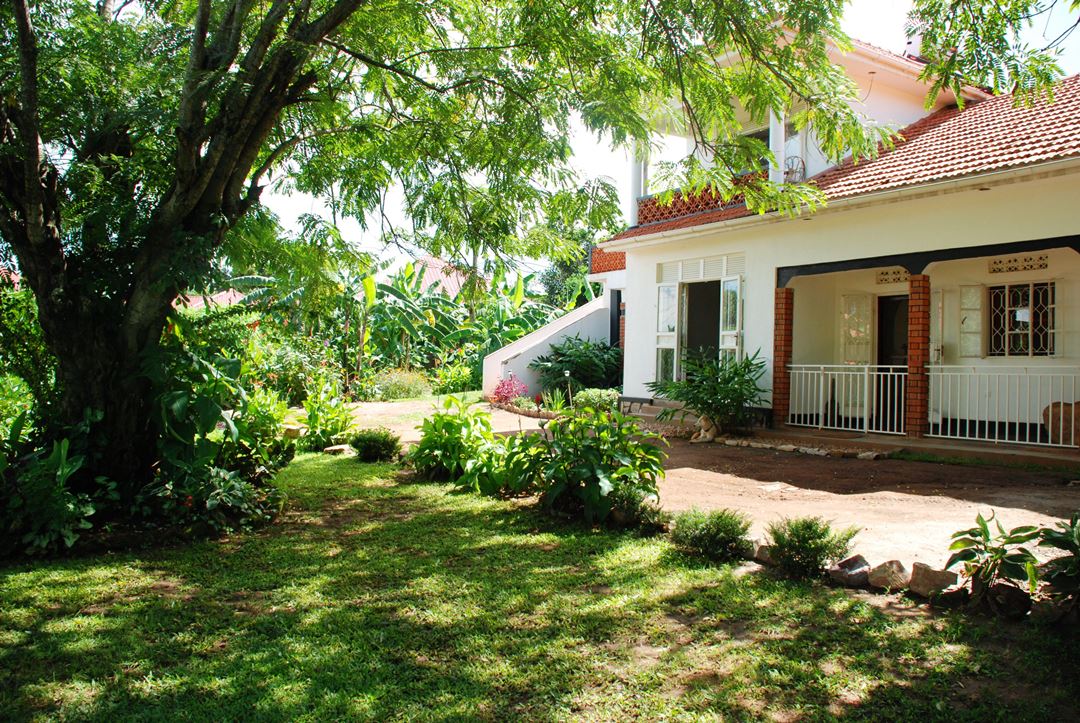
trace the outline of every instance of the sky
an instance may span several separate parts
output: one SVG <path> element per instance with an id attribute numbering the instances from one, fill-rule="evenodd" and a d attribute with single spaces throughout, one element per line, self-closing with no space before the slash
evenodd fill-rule
<path id="1" fill-rule="evenodd" d="M 911 0 L 852 0 L 843 20 L 844 30 L 849 36 L 894 52 L 903 53 L 907 45 L 904 27 Z M 605 177 L 617 184 L 626 214 L 630 204 L 629 158 L 625 151 L 611 149 L 609 145 L 592 135 L 579 124 L 575 124 L 572 146 L 574 151 L 573 165 L 583 179 Z M 303 194 L 288 195 L 270 192 L 264 195 L 264 202 L 279 216 L 286 230 L 296 231 L 299 216 L 306 213 L 329 216 L 325 206 L 318 200 Z M 1032 45 L 1044 45 L 1075 21 L 1075 16 L 1064 7 L 1067 3 L 1060 2 L 1049 16 L 1042 18 L 1026 33 L 1025 40 Z M 364 231 L 355 220 L 346 219 L 339 224 L 345 237 L 358 245 L 362 250 L 381 254 L 386 259 L 388 252 L 382 249 L 378 224 Z M 1080 30 L 1068 39 L 1060 60 L 1066 75 L 1080 74 Z M 394 200 L 391 196 L 387 205 L 388 217 L 400 219 L 402 215 L 394 209 Z M 525 262 L 525 268 L 532 271 L 539 270 L 547 264 L 540 262 Z M 405 258 L 398 250 L 392 249 L 389 254 Z"/>

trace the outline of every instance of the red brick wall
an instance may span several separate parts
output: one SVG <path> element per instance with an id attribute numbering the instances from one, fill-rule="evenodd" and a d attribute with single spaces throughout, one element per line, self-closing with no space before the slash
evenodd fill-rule
<path id="1" fill-rule="evenodd" d="M 618 347 L 625 350 L 625 332 L 626 324 L 625 303 L 620 303 L 619 310 L 619 330 Z"/>
<path id="2" fill-rule="evenodd" d="M 625 269 L 625 252 L 608 252 L 598 247 L 592 249 L 591 260 L 591 273 L 600 273 Z"/>
<path id="3" fill-rule="evenodd" d="M 794 300 L 792 288 L 779 288 L 775 290 L 774 321 L 773 372 L 772 404 L 774 425 L 786 425 L 790 401 L 790 372 L 789 367 L 792 357 L 793 319 Z"/>
<path id="4" fill-rule="evenodd" d="M 910 275 L 909 286 L 908 329 L 908 374 L 906 394 L 906 432 L 909 437 L 923 437 L 928 429 L 928 393 L 929 389 L 927 369 L 930 359 L 930 316 L 931 296 L 929 275 Z"/>

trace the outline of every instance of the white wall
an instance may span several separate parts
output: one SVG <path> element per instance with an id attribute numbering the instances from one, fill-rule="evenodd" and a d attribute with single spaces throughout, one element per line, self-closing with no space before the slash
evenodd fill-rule
<path id="1" fill-rule="evenodd" d="M 1080 216 L 1076 212 L 1076 200 L 1080 194 L 1080 173 L 1066 176 L 1001 185 L 984 192 L 969 190 L 853 208 L 835 207 L 801 219 L 781 219 L 727 232 L 716 230 L 687 239 L 675 239 L 659 245 L 630 249 L 627 254 L 627 288 L 623 298 L 626 308 L 625 396 L 650 396 L 644 384 L 655 379 L 656 265 L 663 262 L 729 253 L 745 253 L 747 268 L 744 285 L 744 347 L 749 353 L 759 349 L 772 365 L 773 309 L 777 267 L 827 262 L 908 252 L 1003 243 L 1080 234 Z M 796 323 L 817 324 L 816 316 L 800 317 L 796 310 Z M 823 305 L 821 314 L 831 325 L 835 311 Z M 1070 354 L 1080 355 L 1076 342 L 1079 326 L 1068 349 Z M 798 285 L 808 283 L 802 280 L 793 283 L 799 308 Z M 1080 293 L 1080 287 L 1071 295 L 1073 304 Z M 934 267 L 928 269 L 934 285 Z"/>
<path id="2" fill-rule="evenodd" d="M 591 301 L 505 347 L 485 357 L 483 364 L 483 375 L 482 390 L 485 397 L 489 396 L 501 380 L 512 375 L 518 378 L 528 386 L 530 396 L 541 392 L 538 374 L 527 367 L 533 360 L 548 353 L 552 345 L 575 335 L 588 339 L 608 341 L 610 336 L 609 294 L 605 293 Z"/>

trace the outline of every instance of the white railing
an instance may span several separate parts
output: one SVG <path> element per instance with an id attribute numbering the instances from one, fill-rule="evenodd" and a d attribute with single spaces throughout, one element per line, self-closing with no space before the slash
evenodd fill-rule
<path id="1" fill-rule="evenodd" d="M 1047 446 L 1076 447 L 1080 442 L 1076 421 L 1080 423 L 1080 406 L 1077 394 L 1080 389 L 1080 367 L 1017 367 L 931 366 L 929 370 L 929 434 L 936 437 Z"/>
<path id="2" fill-rule="evenodd" d="M 906 366 L 861 365 L 791 365 L 788 425 L 869 433 L 904 434 L 904 423 L 907 370 Z"/>

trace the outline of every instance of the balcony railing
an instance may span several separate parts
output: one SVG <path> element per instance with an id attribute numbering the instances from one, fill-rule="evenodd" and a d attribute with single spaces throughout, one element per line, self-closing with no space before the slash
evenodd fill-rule
<path id="1" fill-rule="evenodd" d="M 901 434 L 905 433 L 905 399 L 907 380 L 907 368 L 903 366 L 865 365 L 791 365 L 788 425 L 868 433 Z"/>
<path id="2" fill-rule="evenodd" d="M 929 368 L 929 435 L 934 437 L 1074 448 L 1080 443 L 1080 434 L 1076 429 L 1080 414 L 1077 394 L 1080 389 L 1080 367 L 1016 367 L 934 366 Z"/>

